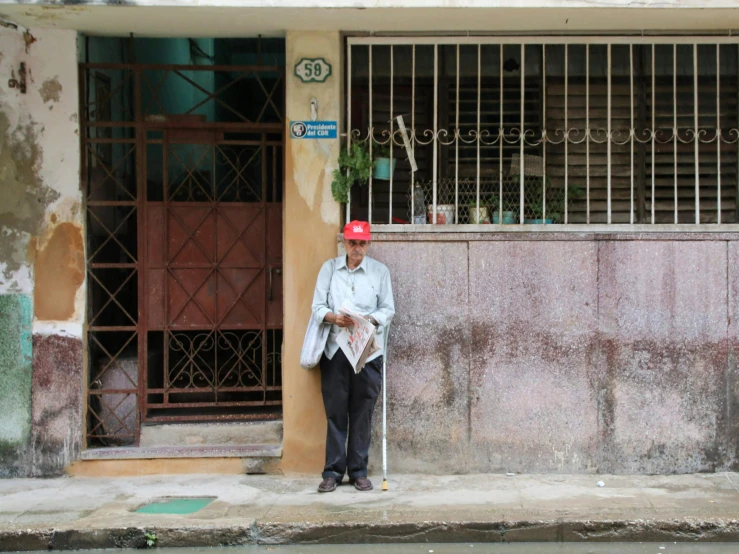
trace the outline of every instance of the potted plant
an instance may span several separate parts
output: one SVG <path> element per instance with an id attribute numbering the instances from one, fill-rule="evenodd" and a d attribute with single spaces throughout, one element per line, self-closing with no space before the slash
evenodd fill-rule
<path id="1" fill-rule="evenodd" d="M 501 224 L 501 214 L 499 198 L 497 194 L 493 194 L 489 200 L 490 211 L 492 212 L 492 223 L 497 224 Z M 516 223 L 516 216 L 514 211 L 508 210 L 508 202 L 504 202 L 502 206 L 502 224 L 512 224 Z"/>
<path id="2" fill-rule="evenodd" d="M 391 158 L 388 144 L 377 144 L 373 149 L 373 154 L 375 165 L 374 167 L 373 178 L 381 180 L 390 180 L 390 177 L 394 172 L 397 163 L 397 159 Z"/>
<path id="3" fill-rule="evenodd" d="M 490 223 L 490 211 L 494 212 L 497 206 L 497 197 L 494 195 L 487 199 L 481 198 L 479 208 L 477 206 L 477 199 L 470 200 L 468 204 L 469 214 L 469 222 L 473 224 L 486 224 Z"/>
<path id="4" fill-rule="evenodd" d="M 365 144 L 361 142 L 353 142 L 349 150 L 342 148 L 338 159 L 339 167 L 333 171 L 333 180 L 331 186 L 333 198 L 340 203 L 347 203 L 349 191 L 355 182 L 362 186 L 366 185 L 374 167 L 375 163 L 371 158 Z"/>

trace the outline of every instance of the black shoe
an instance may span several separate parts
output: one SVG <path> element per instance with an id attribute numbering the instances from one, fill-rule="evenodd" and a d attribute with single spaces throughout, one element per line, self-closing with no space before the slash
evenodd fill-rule
<path id="1" fill-rule="evenodd" d="M 328 477 L 323 479 L 318 488 L 318 492 L 321 493 L 333 492 L 337 487 L 339 483 L 336 478 L 332 477 Z"/>
<path id="2" fill-rule="evenodd" d="M 373 489 L 373 486 L 370 480 L 366 477 L 358 477 L 351 482 L 358 491 L 369 491 Z"/>

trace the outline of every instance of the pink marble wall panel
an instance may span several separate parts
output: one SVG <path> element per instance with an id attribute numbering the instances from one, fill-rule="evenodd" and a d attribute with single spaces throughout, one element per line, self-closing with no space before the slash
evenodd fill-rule
<path id="1" fill-rule="evenodd" d="M 725 237 L 667 240 L 614 237 L 557 237 L 456 241 L 440 236 L 404 241 L 396 237 L 373 245 L 373 255 L 389 266 L 394 284 L 397 312 L 392 331 L 388 376 L 390 461 L 394 471 L 455 472 L 564 472 L 669 473 L 736 469 L 739 456 L 739 379 L 735 376 L 739 348 L 739 246 Z M 379 467 L 380 427 L 378 403 L 372 463 Z"/>
<path id="2" fill-rule="evenodd" d="M 475 471 L 552 472 L 577 472 L 597 468 L 597 401 L 594 387 L 597 320 L 597 244 L 593 242 L 527 242 L 470 242 L 470 289 L 472 324 L 471 387 L 471 457 Z"/>
<path id="3" fill-rule="evenodd" d="M 728 291 L 728 353 L 727 376 L 727 456 L 733 463 L 728 467 L 734 471 L 739 470 L 739 372 L 737 368 L 737 361 L 739 357 L 739 242 L 728 242 L 728 261 L 727 268 L 729 284 Z"/>
<path id="4" fill-rule="evenodd" d="M 469 385 L 470 337 L 468 291 L 468 245 L 464 242 L 444 242 L 440 243 L 381 243 L 373 245 L 369 254 L 387 265 L 391 273 L 396 309 L 396 316 L 390 332 L 388 379 L 388 408 L 389 450 L 394 472 L 411 472 L 415 471 L 449 473 L 466 472 L 469 447 Z M 381 400 L 376 408 L 371 459 L 371 466 L 380 467 Z"/>
<path id="5" fill-rule="evenodd" d="M 601 470 L 608 472 L 659 473 L 709 471 L 725 466 L 727 338 L 727 242 L 684 241 L 614 242 L 604 241 L 600 244 L 599 282 L 599 312 L 601 367 L 599 390 L 600 403 Z"/>

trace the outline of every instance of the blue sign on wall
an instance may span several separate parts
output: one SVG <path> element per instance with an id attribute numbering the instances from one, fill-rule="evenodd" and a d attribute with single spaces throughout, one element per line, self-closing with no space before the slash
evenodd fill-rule
<path id="1" fill-rule="evenodd" d="M 290 125 L 290 137 L 296 139 L 336 139 L 338 136 L 338 126 L 336 121 L 293 121 Z"/>

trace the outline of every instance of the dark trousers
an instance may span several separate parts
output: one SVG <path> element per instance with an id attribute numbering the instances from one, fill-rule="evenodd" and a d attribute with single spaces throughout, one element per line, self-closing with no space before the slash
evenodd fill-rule
<path id="1" fill-rule="evenodd" d="M 355 374 L 343 351 L 339 349 L 330 361 L 324 354 L 320 362 L 322 395 L 327 419 L 326 460 L 322 478 L 333 477 L 340 481 L 346 472 L 351 480 L 367 476 L 368 453 L 370 444 L 372 413 L 382 385 L 382 356 L 368 362 L 359 374 Z"/>

